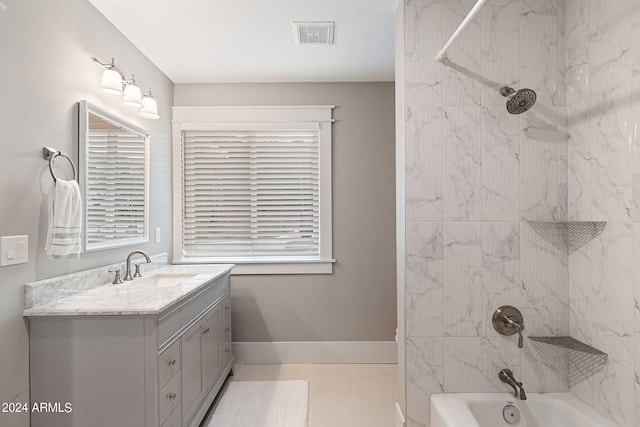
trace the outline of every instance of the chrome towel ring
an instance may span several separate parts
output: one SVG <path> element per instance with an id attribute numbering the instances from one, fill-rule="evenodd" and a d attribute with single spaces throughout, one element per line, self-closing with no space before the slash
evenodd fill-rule
<path id="1" fill-rule="evenodd" d="M 55 183 L 57 179 L 53 171 L 53 167 L 52 166 L 55 159 L 59 156 L 61 156 L 67 159 L 71 166 L 73 171 L 73 180 L 76 180 L 77 174 L 76 166 L 71 158 L 66 154 L 54 149 L 47 147 L 43 147 L 43 158 L 49 161 L 49 167 L 50 173 Z"/>

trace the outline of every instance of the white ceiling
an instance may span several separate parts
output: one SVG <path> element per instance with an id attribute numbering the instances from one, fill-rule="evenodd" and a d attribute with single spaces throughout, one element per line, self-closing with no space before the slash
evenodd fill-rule
<path id="1" fill-rule="evenodd" d="M 135 0 L 88 0 L 175 83 L 238 82 L 295 82 L 394 81 L 394 27 L 393 12 L 397 0 Z M 296 45 L 292 21 L 335 21 L 335 45 Z"/>

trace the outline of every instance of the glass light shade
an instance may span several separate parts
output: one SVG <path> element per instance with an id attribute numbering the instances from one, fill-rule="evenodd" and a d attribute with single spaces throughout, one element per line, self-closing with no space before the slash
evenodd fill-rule
<path id="1" fill-rule="evenodd" d="M 103 72 L 101 83 L 101 90 L 106 93 L 112 95 L 122 95 L 123 92 L 122 87 L 122 80 L 121 76 L 119 72 L 111 69 L 108 69 Z"/>
<path id="2" fill-rule="evenodd" d="M 157 103 L 155 99 L 149 96 L 143 96 L 142 101 L 143 107 L 138 113 L 141 117 L 149 119 L 160 119 L 157 111 Z"/>
<path id="3" fill-rule="evenodd" d="M 126 84 L 124 91 L 123 103 L 128 107 L 137 108 L 143 107 L 141 91 L 137 85 L 131 84 Z"/>

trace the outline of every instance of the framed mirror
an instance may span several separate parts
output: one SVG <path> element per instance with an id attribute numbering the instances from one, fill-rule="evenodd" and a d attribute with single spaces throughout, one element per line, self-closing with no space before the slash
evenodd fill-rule
<path id="1" fill-rule="evenodd" d="M 84 207 L 84 218 L 83 250 L 87 252 L 143 243 L 148 241 L 149 179 L 149 132 L 86 101 L 79 101 L 79 182 L 82 194 Z"/>

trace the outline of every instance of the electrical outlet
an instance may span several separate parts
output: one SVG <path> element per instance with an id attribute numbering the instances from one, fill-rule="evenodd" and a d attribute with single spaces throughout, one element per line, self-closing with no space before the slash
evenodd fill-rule
<path id="1" fill-rule="evenodd" d="M 4 236 L 0 237 L 0 266 L 5 266 L 17 264 L 23 264 L 28 262 L 28 235 L 22 235 L 20 236 Z"/>

